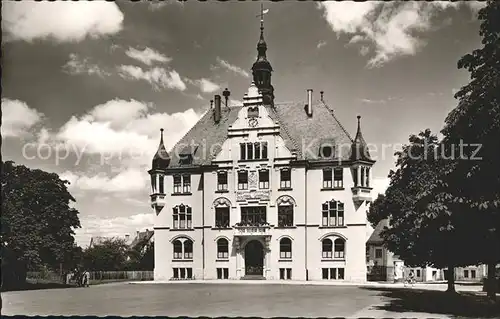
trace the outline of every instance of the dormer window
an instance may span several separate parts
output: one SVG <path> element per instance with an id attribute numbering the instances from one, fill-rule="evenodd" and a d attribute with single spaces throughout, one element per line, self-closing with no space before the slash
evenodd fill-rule
<path id="1" fill-rule="evenodd" d="M 328 145 L 327 146 L 323 146 L 321 149 L 321 154 L 320 154 L 322 158 L 332 158 L 333 156 L 333 147 Z"/>
<path id="2" fill-rule="evenodd" d="M 256 107 L 248 107 L 248 115 L 247 113 L 248 118 L 252 118 L 259 117 L 259 110 L 258 106 L 254 106 Z"/>

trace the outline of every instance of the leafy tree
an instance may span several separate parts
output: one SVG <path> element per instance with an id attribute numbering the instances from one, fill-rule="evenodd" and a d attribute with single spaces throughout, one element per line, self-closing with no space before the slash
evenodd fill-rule
<path id="1" fill-rule="evenodd" d="M 129 270 L 154 270 L 154 242 L 150 241 L 149 242 L 149 238 L 144 238 L 127 252 L 128 260 L 125 267 Z"/>
<path id="2" fill-rule="evenodd" d="M 111 238 L 105 240 L 101 243 L 88 247 L 83 253 L 83 258 L 84 268 L 95 271 L 116 271 L 123 270 L 125 267 L 128 251 L 129 248 L 124 239 L 115 238 Z"/>
<path id="3" fill-rule="evenodd" d="M 380 220 L 388 218 L 390 227 L 383 231 L 381 235 L 388 249 L 401 257 L 409 266 L 431 266 L 439 268 L 448 267 L 448 291 L 455 292 L 453 271 L 456 266 L 467 265 L 469 261 L 465 258 L 463 249 L 466 237 L 465 227 L 454 227 L 460 225 L 463 212 L 453 212 L 456 205 L 446 191 L 448 185 L 442 181 L 442 177 L 451 169 L 453 163 L 443 157 L 445 149 L 434 134 L 427 130 L 418 134 L 410 136 L 409 145 L 404 145 L 401 152 L 397 152 L 396 171 L 391 171 L 389 176 L 391 180 L 385 195 L 378 197 L 370 208 L 369 219 L 372 225 L 376 225 Z"/>
<path id="4" fill-rule="evenodd" d="M 4 286 L 18 285 L 26 282 L 26 274 L 29 269 L 37 269 L 44 265 L 56 270 L 62 262 L 66 268 L 71 258 L 71 254 L 75 252 L 74 229 L 80 227 L 78 211 L 69 205 L 75 200 L 67 190 L 69 182 L 61 180 L 57 174 L 47 172 L 37 169 L 33 170 L 23 165 L 15 165 L 13 161 L 2 162 L 1 180 L 2 186 L 1 194 L 2 199 L 1 230 L 0 239 L 2 247 L 2 281 Z"/>
<path id="5" fill-rule="evenodd" d="M 459 90 L 455 96 L 459 101 L 459 105 L 447 115 L 443 131 L 444 141 L 449 149 L 458 152 L 463 149 L 463 157 L 456 160 L 453 170 L 445 177 L 454 187 L 448 191 L 452 197 L 459 201 L 460 210 L 472 211 L 468 218 L 471 235 L 476 243 L 473 250 L 476 263 L 482 262 L 488 264 L 489 283 L 488 296 L 495 299 L 495 265 L 500 262 L 500 104 L 500 1 L 488 1 L 486 6 L 479 11 L 478 18 L 482 21 L 479 34 L 482 38 L 483 47 L 461 58 L 458 63 L 458 68 L 469 70 L 471 78 L 470 82 Z M 473 146 L 463 148 L 462 144 L 468 144 Z"/>

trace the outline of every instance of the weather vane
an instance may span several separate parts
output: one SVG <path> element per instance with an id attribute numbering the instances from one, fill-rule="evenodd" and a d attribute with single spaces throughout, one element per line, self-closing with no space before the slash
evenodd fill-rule
<path id="1" fill-rule="evenodd" d="M 264 14 L 268 13 L 269 11 L 269 9 L 265 9 L 264 10 L 263 5 L 261 2 L 261 7 L 260 14 L 255 17 L 260 17 L 261 27 L 261 29 L 265 28 L 263 27 L 264 21 Z"/>

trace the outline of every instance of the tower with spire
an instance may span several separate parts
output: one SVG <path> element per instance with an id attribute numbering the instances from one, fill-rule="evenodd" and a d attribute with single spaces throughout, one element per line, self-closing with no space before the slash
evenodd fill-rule
<path id="1" fill-rule="evenodd" d="M 274 89 L 271 83 L 271 74 L 273 70 L 271 65 L 267 58 L 266 53 L 267 49 L 267 45 L 264 39 L 264 13 L 267 12 L 263 9 L 263 5 L 261 3 L 261 12 L 259 16 L 261 20 L 260 29 L 260 38 L 257 45 L 257 59 L 252 66 L 252 70 L 253 80 L 255 84 L 261 92 L 263 96 L 264 105 L 274 105 Z"/>
<path id="2" fill-rule="evenodd" d="M 165 204 L 165 180 L 166 170 L 169 165 L 171 160 L 169 155 L 165 147 L 163 139 L 163 133 L 164 129 L 162 127 L 160 130 L 160 141 L 158 149 L 153 158 L 152 163 L 152 169 L 147 172 L 150 174 L 151 180 L 151 187 L 152 191 L 151 198 L 151 207 L 154 208 L 157 214 L 161 211 Z"/>
<path id="3" fill-rule="evenodd" d="M 371 201 L 371 190 L 372 188 L 370 184 L 371 178 L 371 168 L 375 162 L 370 156 L 368 147 L 362 135 L 360 122 L 361 116 L 357 115 L 357 132 L 351 146 L 351 154 L 350 159 L 352 163 L 351 170 L 355 187 L 352 188 L 353 200 L 358 205 L 365 201 Z"/>

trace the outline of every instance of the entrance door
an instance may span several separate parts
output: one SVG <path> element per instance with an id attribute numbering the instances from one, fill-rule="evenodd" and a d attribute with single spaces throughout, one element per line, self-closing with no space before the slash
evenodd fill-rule
<path id="1" fill-rule="evenodd" d="M 257 240 L 251 240 L 245 247 L 245 275 L 258 275 L 263 276 L 264 254 L 264 248 L 262 244 Z"/>

